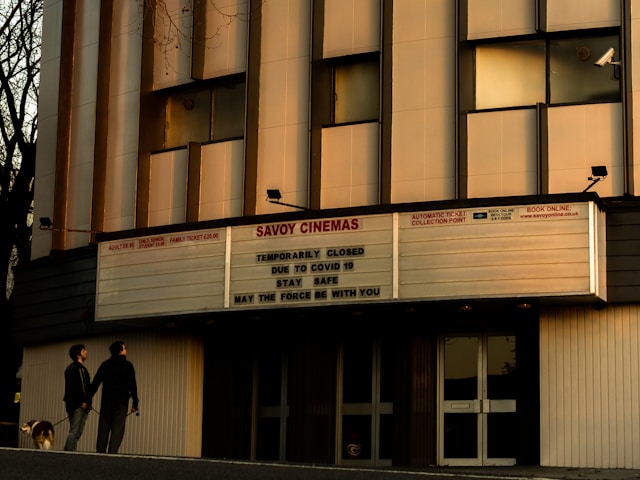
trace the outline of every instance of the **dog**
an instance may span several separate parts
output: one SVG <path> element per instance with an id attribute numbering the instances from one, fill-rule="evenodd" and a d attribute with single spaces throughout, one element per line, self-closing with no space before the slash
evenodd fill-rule
<path id="1" fill-rule="evenodd" d="M 42 421 L 32 420 L 25 423 L 21 428 L 22 432 L 32 437 L 35 447 L 42 450 L 49 450 L 53 446 L 55 438 L 55 434 L 53 426 L 50 422 L 41 420 Z"/>

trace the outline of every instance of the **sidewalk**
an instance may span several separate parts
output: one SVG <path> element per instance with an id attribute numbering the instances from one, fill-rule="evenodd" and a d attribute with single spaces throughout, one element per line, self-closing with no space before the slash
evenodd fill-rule
<path id="1" fill-rule="evenodd" d="M 608 469 L 586 468 L 553 467 L 533 466 L 510 466 L 508 467 L 435 467 L 427 469 L 423 469 L 424 472 L 438 472 L 443 474 L 452 475 L 476 476 L 479 478 L 495 478 L 507 480 L 510 478 L 515 479 L 533 479 L 592 480 L 636 480 L 640 479 L 640 469 Z"/>
<path id="2" fill-rule="evenodd" d="M 162 457 L 131 455 L 111 455 L 79 452 L 47 451 L 23 449 L 0 448 L 0 477 L 4 480 L 110 480 L 117 478 L 132 480 L 161 480 L 165 479 L 216 480 L 450 480 L 457 479 L 480 480 L 640 480 L 640 470 L 572 468 L 529 466 L 497 467 L 432 467 L 420 468 L 386 467 L 375 468 L 339 467 L 327 465 L 288 464 L 175 457 Z"/>

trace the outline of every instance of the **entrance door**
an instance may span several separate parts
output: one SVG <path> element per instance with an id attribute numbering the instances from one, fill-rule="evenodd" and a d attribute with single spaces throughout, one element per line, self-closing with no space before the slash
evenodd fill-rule
<path id="1" fill-rule="evenodd" d="M 352 339 L 344 342 L 339 350 L 338 373 L 339 378 L 336 455 L 338 464 L 369 466 L 391 465 L 391 454 L 393 407 L 393 372 L 392 368 L 393 356 L 387 344 L 383 341 L 373 341 L 369 339 Z"/>
<path id="2" fill-rule="evenodd" d="M 286 429 L 288 413 L 287 392 L 288 366 L 287 355 L 278 349 L 266 350 L 257 354 L 254 360 L 253 383 L 253 404 L 251 456 L 251 460 L 276 461 L 286 461 Z"/>
<path id="3" fill-rule="evenodd" d="M 440 341 L 439 386 L 440 406 L 439 421 L 439 464 L 444 465 L 514 465 L 516 457 L 514 435 L 516 408 L 516 337 L 512 335 L 478 335 L 474 336 L 445 336 Z"/>

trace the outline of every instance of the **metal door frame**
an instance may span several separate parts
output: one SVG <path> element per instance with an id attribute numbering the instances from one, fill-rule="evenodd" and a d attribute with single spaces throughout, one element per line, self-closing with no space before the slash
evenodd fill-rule
<path id="1" fill-rule="evenodd" d="M 504 466 L 515 465 L 516 458 L 488 458 L 488 440 L 487 417 L 489 412 L 516 412 L 516 399 L 500 400 L 492 400 L 487 398 L 487 363 L 488 341 L 489 337 L 505 335 L 515 336 L 514 333 L 474 332 L 469 334 L 457 333 L 443 335 L 438 338 L 438 437 L 438 465 L 460 466 Z M 478 394 L 476 399 L 459 401 L 452 400 L 444 401 L 444 360 L 445 350 L 444 345 L 445 339 L 451 337 L 478 337 L 477 363 L 478 387 Z M 477 458 L 444 458 L 444 417 L 444 413 L 477 413 L 477 448 L 478 454 Z"/>
<path id="2" fill-rule="evenodd" d="M 381 346 L 379 341 L 372 339 L 372 379 L 372 403 L 343 403 L 343 384 L 344 350 L 345 346 L 344 342 L 340 342 L 338 349 L 337 374 L 336 405 L 336 441 L 335 456 L 337 465 L 380 466 L 391 466 L 391 459 L 380 459 L 380 415 L 393 414 L 393 404 L 389 402 L 381 402 L 380 398 L 381 368 Z M 346 459 L 342 458 L 343 420 L 344 415 L 369 415 L 371 419 L 371 459 Z"/>
<path id="3" fill-rule="evenodd" d="M 288 390 L 288 354 L 281 350 L 280 355 L 281 382 L 280 387 L 280 401 L 279 405 L 267 406 L 258 406 L 258 396 L 260 368 L 260 360 L 259 353 L 256 353 L 253 360 L 252 385 L 252 407 L 251 430 L 250 460 L 257 460 L 257 450 L 258 420 L 262 418 L 279 418 L 278 461 L 282 462 L 286 461 L 286 440 L 287 425 L 289 410 L 287 394 Z"/>

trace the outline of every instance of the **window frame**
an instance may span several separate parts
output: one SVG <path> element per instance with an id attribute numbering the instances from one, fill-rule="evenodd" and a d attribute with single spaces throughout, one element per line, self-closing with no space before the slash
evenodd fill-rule
<path id="1" fill-rule="evenodd" d="M 368 53 L 344 56 L 327 59 L 330 69 L 331 84 L 330 89 L 330 126 L 338 126 L 351 125 L 364 123 L 381 122 L 381 93 L 380 89 L 382 84 L 381 75 L 380 52 L 370 52 Z M 377 64 L 377 82 L 376 89 L 377 96 L 376 100 L 377 104 L 377 113 L 376 117 L 360 118 L 342 121 L 337 121 L 336 117 L 337 111 L 338 91 L 337 70 L 343 67 L 347 67 L 365 63 Z"/>
<path id="2" fill-rule="evenodd" d="M 485 46 L 532 42 L 542 42 L 544 49 L 544 62 L 545 66 L 544 77 L 544 100 L 543 104 L 550 107 L 555 106 L 590 104 L 621 102 L 623 93 L 622 88 L 622 78 L 624 65 L 607 65 L 603 67 L 598 67 L 593 64 L 603 52 L 591 52 L 591 57 L 588 57 L 589 67 L 594 69 L 594 75 L 598 69 L 612 69 L 618 81 L 618 92 L 615 99 L 611 98 L 597 99 L 583 99 L 563 101 L 552 101 L 553 94 L 552 90 L 553 86 L 551 75 L 552 43 L 557 42 L 585 39 L 585 40 L 609 37 L 618 37 L 613 46 L 616 50 L 615 61 L 622 61 L 621 36 L 620 27 L 608 27 L 607 28 L 560 32 L 486 39 L 470 42 L 473 60 L 472 105 L 471 112 L 514 109 L 535 107 L 536 104 L 522 103 L 523 104 L 507 103 L 502 106 L 498 106 L 478 108 L 478 66 L 477 51 L 478 47 Z"/>
<path id="3" fill-rule="evenodd" d="M 164 103 L 164 114 L 163 131 L 162 135 L 163 143 L 158 149 L 154 149 L 152 153 L 172 150 L 186 147 L 188 143 L 193 142 L 205 145 L 206 144 L 230 141 L 243 139 L 245 135 L 247 110 L 246 103 L 246 74 L 240 73 L 206 80 L 190 82 L 190 83 L 154 92 L 156 94 L 162 96 Z M 208 92 L 209 96 L 208 114 L 208 139 L 194 139 L 190 138 L 186 144 L 169 144 L 168 126 L 170 122 L 169 104 L 172 97 L 185 96 L 191 91 L 200 93 L 204 92 Z M 215 139 L 215 132 L 217 119 L 215 94 L 217 90 L 232 85 L 240 85 L 243 91 L 242 100 L 242 114 L 237 116 L 241 118 L 241 127 L 242 133 L 238 134 L 224 135 Z"/>

